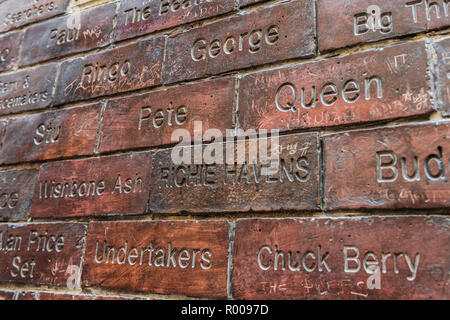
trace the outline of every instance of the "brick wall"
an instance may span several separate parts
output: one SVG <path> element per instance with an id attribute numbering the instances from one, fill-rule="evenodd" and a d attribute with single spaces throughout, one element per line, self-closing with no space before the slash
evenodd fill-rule
<path id="1" fill-rule="evenodd" d="M 450 199 L 450 135 L 449 46 L 450 0 L 396 0 L 390 1 L 302 0 L 280 1 L 242 0 L 123 0 L 119 1 L 9 0 L 0 1 L 0 299 L 168 299 L 191 298 L 259 299 L 450 299 L 449 217 Z M 275 161 L 253 156 L 256 150 L 270 151 Z M 174 155 L 182 151 L 185 163 L 175 163 Z M 237 162 L 241 146 L 245 161 Z M 189 144 L 179 148 L 179 137 Z"/>

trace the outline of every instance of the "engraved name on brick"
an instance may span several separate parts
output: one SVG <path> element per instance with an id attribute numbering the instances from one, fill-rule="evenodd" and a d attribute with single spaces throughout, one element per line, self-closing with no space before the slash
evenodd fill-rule
<path id="1" fill-rule="evenodd" d="M 135 214 L 144 214 L 148 199 L 148 188 L 151 163 L 151 154 L 147 152 L 129 154 L 81 160 L 70 160 L 43 164 L 40 168 L 40 173 L 34 196 L 31 216 L 36 217 L 64 217 L 102 215 Z"/>
<path id="2" fill-rule="evenodd" d="M 253 74 L 246 76 L 240 81 L 239 100 L 239 121 L 244 129 L 253 128 L 271 129 L 276 128 L 285 130 L 314 127 L 323 127 L 404 117 L 432 112 L 425 41 L 418 41 L 350 55 Z"/>
<path id="3" fill-rule="evenodd" d="M 391 1 L 375 0 L 350 1 L 340 0 L 323 0 L 318 2 L 318 16 L 319 50 L 324 51 L 344 47 L 361 43 L 374 41 L 427 31 L 447 26 L 450 22 L 450 1 L 446 0 L 395 0 Z"/>
<path id="4" fill-rule="evenodd" d="M 324 203 L 326 209 L 349 208 L 442 208 L 450 206 L 450 191 L 449 187 L 450 173 L 449 143 L 448 134 L 450 126 L 449 122 L 442 122 L 389 128 L 355 131 L 347 133 L 325 136 L 323 140 L 324 144 L 325 189 Z"/>
<path id="5" fill-rule="evenodd" d="M 315 52 L 315 35 L 314 6 L 312 1 L 292 1 L 238 16 L 180 33 L 168 38 L 164 81 L 168 83 L 212 75 L 228 71 L 291 58 L 314 56 Z M 296 29 L 295 33 L 289 32 Z"/>
<path id="6" fill-rule="evenodd" d="M 153 1 L 131 0 L 122 0 L 120 4 L 115 40 L 121 40 L 152 32 L 203 19 L 227 13 L 234 9 L 235 0 L 163 0 Z"/>
<path id="7" fill-rule="evenodd" d="M 55 105 L 121 92 L 154 86 L 161 83 L 161 74 L 164 51 L 164 37 L 159 37 L 142 41 L 110 50 L 71 60 L 62 63 L 60 76 L 57 87 L 55 97 Z"/>
<path id="8" fill-rule="evenodd" d="M 226 129 L 232 129 L 232 113 L 234 93 L 234 79 L 228 78 L 168 89 L 143 95 L 122 98 L 108 101 L 104 116 L 99 151 L 101 152 L 150 146 L 155 146 L 174 143 L 171 136 L 176 129 L 187 129 L 194 138 L 194 121 L 202 121 L 203 132 L 209 129 L 219 129 L 225 137 Z"/>
<path id="9" fill-rule="evenodd" d="M 18 62 L 19 54 L 19 49 L 23 39 L 24 33 L 21 31 L 18 32 L 10 33 L 0 36 L 0 72 L 10 70 L 16 67 Z"/>
<path id="10" fill-rule="evenodd" d="M 22 46 L 21 55 L 19 62 L 20 66 L 25 66 L 46 60 L 105 46 L 110 43 L 110 35 L 112 30 L 116 4 L 111 3 L 84 10 L 79 13 L 73 13 L 31 26 L 26 31 Z M 79 17 L 79 23 L 76 23 L 77 20 L 75 16 Z"/>
<path id="11" fill-rule="evenodd" d="M 412 217 L 370 217 L 326 219 L 246 219 L 237 221 L 234 245 L 232 287 L 233 297 L 240 299 L 412 299 L 448 299 L 450 295 L 448 284 L 449 219 L 445 217 L 412 216 Z"/>
<path id="12" fill-rule="evenodd" d="M 81 267 L 81 257 L 85 239 L 86 225 L 71 223 L 57 223 L 43 224 L 0 224 L 0 282 L 7 283 L 34 284 L 57 286 L 63 286 L 69 289 L 76 289 L 80 287 Z"/>
<path id="13" fill-rule="evenodd" d="M 73 156 L 89 155 L 93 153 L 100 119 L 101 104 L 94 104 L 74 108 L 23 116 L 9 120 L 5 135 L 3 141 L 3 145 L 0 151 L 0 164 L 8 164 L 22 162 L 42 160 Z"/>
<path id="14" fill-rule="evenodd" d="M 229 234 L 229 224 L 224 221 L 158 221 L 154 222 L 109 222 L 90 223 L 89 228 L 83 276 L 83 285 L 88 286 L 164 294 L 180 294 L 190 296 L 225 298 L 227 294 L 227 277 Z M 126 273 L 127 277 L 120 276 Z"/>

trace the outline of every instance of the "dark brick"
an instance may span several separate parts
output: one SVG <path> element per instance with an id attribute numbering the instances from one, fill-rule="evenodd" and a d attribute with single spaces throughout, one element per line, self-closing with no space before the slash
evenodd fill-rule
<path id="1" fill-rule="evenodd" d="M 0 32 L 6 31 L 25 25 L 42 20 L 64 13 L 70 0 L 50 0 L 38 1 L 41 3 L 36 3 L 36 0 L 6 0 L 0 4 Z"/>
<path id="2" fill-rule="evenodd" d="M 229 224 L 224 221 L 157 221 L 153 222 L 108 222 L 90 223 L 86 251 L 85 263 L 83 267 L 83 285 L 94 286 L 119 290 L 149 292 L 161 294 L 178 294 L 214 298 L 227 298 L 227 276 L 229 237 Z"/>
<path id="3" fill-rule="evenodd" d="M 317 127 L 324 127 L 414 116 L 431 112 L 432 107 L 425 41 L 417 41 L 368 51 L 351 55 L 306 63 L 245 76 L 240 82 L 239 103 L 239 121 L 244 129 L 255 128 L 288 130 Z"/>
<path id="4" fill-rule="evenodd" d="M 450 21 L 448 0 L 396 0 L 392 1 L 378 0 L 362 0 L 358 1 L 336 0 L 319 0 L 318 5 L 318 26 L 319 50 L 324 51 L 348 46 L 356 44 L 374 41 L 427 31 L 448 26 Z M 371 23 L 374 19 L 373 10 L 377 18 L 379 12 L 380 19 L 375 19 L 376 23 Z"/>
<path id="5" fill-rule="evenodd" d="M 234 94 L 234 79 L 228 78 L 154 92 L 148 94 L 110 100 L 105 110 L 99 149 L 100 152 L 161 145 L 175 143 L 171 137 L 174 131 L 178 129 L 184 129 L 189 131 L 192 138 L 194 134 L 194 121 L 202 121 L 203 134 L 207 129 L 219 129 L 225 137 L 226 129 L 232 129 L 232 118 Z"/>
<path id="6" fill-rule="evenodd" d="M 355 131 L 326 136 L 323 139 L 325 185 L 324 205 L 326 209 L 350 208 L 354 209 L 367 208 L 449 208 L 450 202 L 449 177 L 450 179 L 449 152 L 450 147 L 449 134 L 450 122 L 444 122 L 440 124 L 431 123 L 420 125 L 403 126 L 370 130 Z"/>
<path id="7" fill-rule="evenodd" d="M 450 298 L 449 281 L 449 260 L 448 253 L 450 248 L 449 219 L 445 217 L 409 216 L 411 217 L 379 217 L 373 218 L 361 217 L 330 219 L 254 219 L 238 220 L 236 224 L 236 234 L 234 243 L 232 289 L 233 297 L 237 299 L 326 299 L 446 299 Z M 380 282 L 375 281 L 378 273 Z M 372 270 L 371 266 L 378 269 Z"/>
<path id="8" fill-rule="evenodd" d="M 226 165 L 221 162 L 204 160 L 201 164 L 194 164 L 196 150 L 202 150 L 200 145 L 196 147 L 185 147 L 183 153 L 192 164 L 175 164 L 172 160 L 172 152 L 180 155 L 180 149 L 168 149 L 157 152 L 154 157 L 152 175 L 150 186 L 150 211 L 164 213 L 175 213 L 192 212 L 196 213 L 221 212 L 302 210 L 314 210 L 318 208 L 319 202 L 318 190 L 319 186 L 318 165 L 318 137 L 317 133 L 288 135 L 280 137 L 279 144 L 273 141 L 274 161 L 268 163 L 263 160 L 260 154 L 250 154 L 249 150 L 254 146 L 264 149 L 263 141 L 268 145 L 267 149 L 270 156 L 271 142 L 264 139 L 252 139 L 238 145 L 245 146 L 245 158 L 238 162 L 237 144 L 228 145 L 233 153 L 226 151 L 226 144 L 212 144 L 203 146 L 203 154 L 211 154 L 215 148 L 218 155 L 223 151 L 224 162 L 232 154 L 235 158 Z"/>
<path id="9" fill-rule="evenodd" d="M 115 39 L 116 41 L 134 37 L 152 32 L 169 28 L 179 25 L 231 12 L 234 8 L 235 0 L 207 0 L 185 1 L 176 1 L 162 0 L 158 1 L 134 0 L 121 0 L 118 17 L 118 21 L 115 33 Z"/>
<path id="10" fill-rule="evenodd" d="M 60 75 L 55 96 L 55 105 L 87 99 L 96 97 L 106 95 L 154 86 L 161 83 L 161 72 L 164 55 L 164 37 L 158 37 L 124 46 L 84 57 L 76 58 L 62 63 Z"/>
<path id="11" fill-rule="evenodd" d="M 189 79 L 193 79 L 224 72 L 292 58 L 309 57 L 315 55 L 315 33 L 314 6 L 313 1 L 295 1 L 281 4 L 249 13 L 243 13 L 237 16 L 174 35 L 168 38 L 166 60 L 164 71 L 164 82 L 170 83 Z M 218 40 L 221 44 L 221 48 L 218 47 Z"/>
<path id="12" fill-rule="evenodd" d="M 43 223 L 41 224 L 0 224 L 0 233 L 1 237 L 0 244 L 0 282 L 5 283 L 63 286 L 72 289 L 79 288 L 81 273 L 81 258 L 85 239 L 86 225 L 75 223 Z"/>
<path id="13" fill-rule="evenodd" d="M 29 216 L 31 203 L 38 177 L 38 170 L 32 169 L 28 169 L 24 170 L 16 170 L 0 171 L 0 219 L 20 220 L 24 220 Z"/>
<path id="14" fill-rule="evenodd" d="M 147 152 L 80 160 L 71 160 L 41 164 L 39 178 L 33 200 L 31 216 L 35 218 L 50 218 L 109 215 L 144 214 L 148 199 L 148 188 L 151 163 L 151 154 Z"/>
<path id="15" fill-rule="evenodd" d="M 65 157 L 87 155 L 93 154 L 99 125 L 100 118 L 101 104 L 95 104 L 86 106 L 23 116 L 9 120 L 3 142 L 3 146 L 0 150 L 0 164 L 8 164 L 22 162 L 42 160 Z"/>
<path id="16" fill-rule="evenodd" d="M 84 10 L 79 13 L 75 13 L 57 18 L 31 26 L 26 31 L 22 46 L 19 64 L 21 66 L 33 64 L 42 61 L 105 46 L 110 43 L 110 35 L 112 31 L 113 23 L 116 7 L 116 3 L 111 3 Z"/>
<path id="17" fill-rule="evenodd" d="M 445 39 L 440 40 L 433 42 L 431 49 L 432 51 L 433 49 L 431 61 L 434 68 L 433 69 L 434 79 L 436 87 L 436 101 L 438 107 L 445 116 L 450 116 L 450 87 L 449 89 L 450 81 L 450 57 L 449 53 L 450 47 L 450 37 Z"/>
<path id="18" fill-rule="evenodd" d="M 20 32 L 9 33 L 5 35 L 0 35 L 0 72 L 10 70 L 17 67 L 18 57 L 19 59 L 19 50 L 24 34 L 21 30 Z"/>

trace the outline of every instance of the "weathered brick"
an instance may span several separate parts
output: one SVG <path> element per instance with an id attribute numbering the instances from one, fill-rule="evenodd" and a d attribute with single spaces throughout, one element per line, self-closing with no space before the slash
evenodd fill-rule
<path id="1" fill-rule="evenodd" d="M 52 292 L 36 291 L 23 291 L 18 294 L 17 300 L 61 300 L 65 301 L 70 300 L 134 300 L 137 299 L 132 297 L 116 296 L 109 296 L 89 294 L 68 294 Z"/>
<path id="2" fill-rule="evenodd" d="M 41 224 L 0 224 L 0 282 L 5 283 L 30 284 L 56 286 L 64 286 L 71 289 L 80 288 L 81 258 L 85 240 L 86 226 L 78 223 L 43 223 Z"/>
<path id="3" fill-rule="evenodd" d="M 152 32 L 203 19 L 216 16 L 230 12 L 234 9 L 235 0 L 216 0 L 178 1 L 161 0 L 159 1 L 137 0 L 121 0 L 117 25 L 115 33 L 115 39 L 116 41 L 134 37 Z"/>
<path id="4" fill-rule="evenodd" d="M 32 169 L 28 169 L 24 170 L 9 170 L 0 172 L 0 219 L 24 220 L 29 216 L 31 204 L 33 198 L 34 192 L 38 177 L 38 170 Z"/>
<path id="5" fill-rule="evenodd" d="M 450 57 L 449 53 L 450 47 L 450 37 L 445 39 L 440 40 L 433 42 L 431 49 L 432 51 L 433 49 L 431 61 L 433 66 L 434 81 L 436 88 L 436 101 L 437 105 L 441 111 L 445 116 L 450 116 Z"/>
<path id="6" fill-rule="evenodd" d="M 23 39 L 24 33 L 22 31 L 11 33 L 0 36 L 0 72 L 10 70 L 16 67 L 18 62 L 20 45 Z"/>
<path id="7" fill-rule="evenodd" d="M 449 262 L 448 253 L 450 248 L 449 219 L 445 217 L 410 216 L 406 217 L 347 218 L 331 219 L 249 219 L 237 221 L 234 245 L 232 287 L 233 297 L 239 299 L 448 299 L 450 295 L 449 284 Z"/>
<path id="8" fill-rule="evenodd" d="M 315 26 L 313 1 L 294 1 L 281 4 L 249 13 L 242 13 L 237 16 L 174 35 L 168 38 L 164 76 L 164 81 L 168 83 L 207 76 L 285 59 L 314 56 L 316 47 L 315 40 Z"/>
<path id="9" fill-rule="evenodd" d="M 156 221 L 154 222 L 108 222 L 90 223 L 89 228 L 85 260 L 83 267 L 83 285 L 96 286 L 121 290 L 127 290 L 165 294 L 180 294 L 188 296 L 196 296 L 216 298 L 225 298 L 227 294 L 227 276 L 229 237 L 229 223 L 222 221 Z"/>
<path id="10" fill-rule="evenodd" d="M 318 5 L 318 28 L 319 50 L 324 51 L 340 48 L 356 44 L 374 41 L 427 31 L 438 28 L 448 26 L 450 22 L 449 9 L 450 2 L 446 0 L 395 0 L 391 1 L 377 0 L 362 0 L 358 1 L 336 0 L 319 0 Z"/>
<path id="11" fill-rule="evenodd" d="M 269 0 L 239 0 L 239 4 L 241 8 L 242 7 L 253 4 L 267 1 Z"/>
<path id="12" fill-rule="evenodd" d="M 240 80 L 239 105 L 239 122 L 244 129 L 253 128 L 289 130 L 303 128 L 324 127 L 414 116 L 432 111 L 426 49 L 424 40 L 401 44 L 340 57 L 317 61 L 249 75 Z"/>
<path id="13" fill-rule="evenodd" d="M 44 160 L 63 157 L 87 155 L 93 154 L 100 118 L 101 104 L 94 104 L 90 105 L 74 108 L 23 116 L 9 120 L 0 153 L 0 164 L 7 164 L 31 161 Z"/>
<path id="14" fill-rule="evenodd" d="M 1 290 L 0 293 L 0 300 L 13 300 L 15 295 L 15 292 L 13 291 L 7 291 Z"/>
<path id="15" fill-rule="evenodd" d="M 0 32 L 6 31 L 25 25 L 42 20 L 64 13 L 70 0 L 46 0 L 42 1 L 30 0 L 23 0 L 19 1 L 15 0 L 6 0 L 0 4 Z"/>
<path id="16" fill-rule="evenodd" d="M 153 86 L 157 85 L 161 83 L 161 72 L 164 55 L 164 37 L 159 37 L 146 40 L 84 57 L 76 58 L 62 63 L 60 75 L 55 95 L 55 105 L 106 95 Z"/>
<path id="17" fill-rule="evenodd" d="M 279 141 L 268 139 L 252 139 L 239 143 L 200 145 L 193 147 L 175 148 L 158 151 L 154 156 L 152 175 L 150 186 L 150 210 L 158 213 L 207 212 L 224 212 L 298 210 L 315 210 L 319 207 L 318 190 L 319 186 L 318 161 L 318 134 L 297 134 L 279 137 Z M 184 164 L 176 164 L 172 159 L 181 154 Z M 265 160 L 261 150 L 265 150 L 271 158 Z M 197 158 L 202 155 L 213 155 L 212 159 Z M 218 155 L 222 154 L 223 159 L 214 158 L 214 153 Z M 257 147 L 260 151 L 256 153 Z"/>
<path id="18" fill-rule="evenodd" d="M 40 109 L 48 107 L 51 103 L 53 98 L 53 88 L 55 84 L 55 80 L 57 71 L 57 64 L 49 64 L 26 70 L 16 72 L 6 75 L 0 76 L 0 115 L 2 115 Z"/>
<path id="19" fill-rule="evenodd" d="M 87 216 L 95 215 L 144 214 L 148 199 L 148 188 L 151 163 L 151 154 L 147 152 L 80 160 L 71 160 L 41 164 L 39 178 L 33 199 L 31 216 L 35 218 Z"/>
<path id="20" fill-rule="evenodd" d="M 34 25 L 27 29 L 23 40 L 19 65 L 22 66 L 33 64 L 42 61 L 105 46 L 110 43 L 110 35 L 112 31 L 113 23 L 113 19 L 115 14 L 116 4 L 111 3 L 84 10 L 80 12 L 67 15 Z"/>
<path id="21" fill-rule="evenodd" d="M 183 86 L 136 96 L 121 98 L 109 101 L 105 110 L 99 149 L 100 152 L 170 144 L 177 142 L 171 139 L 175 130 L 182 129 L 188 130 L 194 137 L 194 121 L 202 121 L 202 134 L 209 129 L 219 129 L 225 137 L 226 129 L 231 129 L 233 125 L 232 120 L 234 93 L 234 79 L 227 78 L 191 85 Z"/>
<path id="22" fill-rule="evenodd" d="M 450 122 L 444 122 L 440 124 L 431 123 L 420 125 L 402 126 L 398 127 L 356 131 L 326 136 L 323 138 L 325 187 L 324 203 L 326 209 L 349 208 L 357 209 L 362 208 L 445 208 L 450 206 L 450 195 L 449 180 L 450 176 L 449 157 L 449 134 Z"/>

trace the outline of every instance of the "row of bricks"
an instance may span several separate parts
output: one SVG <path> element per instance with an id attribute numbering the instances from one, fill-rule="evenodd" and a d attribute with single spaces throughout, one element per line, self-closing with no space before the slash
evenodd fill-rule
<path id="1" fill-rule="evenodd" d="M 298 129 L 319 128 L 383 121 L 428 114 L 438 107 L 444 115 L 450 114 L 449 68 L 447 53 L 450 46 L 450 38 L 445 38 L 430 45 L 424 40 L 409 42 L 314 62 L 300 64 L 249 74 L 239 78 L 229 76 L 224 78 L 198 82 L 137 95 L 114 98 L 101 102 L 29 115 L 18 116 L 0 121 L 0 137 L 2 145 L 0 152 L 0 164 L 9 164 L 136 149 L 171 145 L 179 140 L 172 136 L 181 129 L 188 131 L 194 142 L 202 141 L 209 130 L 219 130 L 224 137 L 233 129 L 254 130 L 279 130 L 285 132 Z M 48 65 L 0 78 L 0 114 L 47 107 L 52 101 L 52 90 L 56 72 L 56 65 Z M 62 77 L 56 93 L 65 91 L 66 84 L 70 83 L 71 97 L 75 100 L 96 96 L 90 89 L 85 90 L 69 77 Z M 135 81 L 123 81 L 121 85 L 99 86 L 98 94 L 113 93 L 135 88 L 136 83 L 145 83 L 145 77 Z M 196 129 L 202 131 L 200 136 L 193 135 Z M 427 60 L 427 46 L 432 52 Z M 202 127 L 196 127 L 196 122 L 202 121 Z M 143 70 L 149 67 L 144 63 Z"/>
<path id="2" fill-rule="evenodd" d="M 169 36 L 156 36 L 101 52 L 10 74 L 0 79 L 2 97 L 0 104 L 2 114 L 42 108 L 51 104 L 58 105 L 105 95 L 195 79 L 283 60 L 312 57 L 316 55 L 315 13 L 313 1 L 294 1 L 278 3 L 250 12 Z M 2 60 L 6 70 L 19 60 L 19 66 L 28 65 L 73 53 L 102 47 L 109 43 L 116 3 L 112 3 L 92 8 L 81 13 L 80 29 L 66 30 L 68 22 L 76 19 L 70 15 L 43 22 L 18 33 L 7 34 L 0 42 L 6 53 Z M 350 24 L 341 23 L 332 33 L 330 26 L 320 27 L 336 20 L 335 15 L 339 13 L 347 17 L 341 21 L 353 22 L 353 14 L 362 10 L 360 2 L 349 4 L 333 0 L 319 2 L 319 26 L 319 47 L 323 48 L 323 42 L 335 42 L 345 46 L 361 41 L 377 40 L 388 35 L 380 33 L 383 29 L 368 32 L 361 38 L 354 34 L 354 27 Z M 409 56 L 407 51 L 390 54 L 387 65 L 383 63 L 383 71 L 388 68 L 394 76 L 402 71 L 402 67 L 410 70 L 410 63 L 417 67 L 420 75 L 425 74 L 426 67 L 422 66 L 426 53 L 416 49 Z M 177 17 L 181 16 L 187 19 L 199 18 L 203 14 L 213 14 L 231 9 L 235 1 L 204 1 L 186 8 L 182 8 L 172 13 Z M 411 23 L 403 9 L 411 10 L 397 3 L 403 1 L 392 1 L 388 4 L 379 2 L 380 7 L 389 6 L 390 14 L 399 11 L 399 31 L 387 34 L 395 36 L 429 30 L 430 26 L 425 22 Z M 116 38 L 148 32 L 146 28 L 132 26 L 120 27 L 126 19 L 119 15 Z M 323 88 L 321 102 L 327 106 L 334 103 L 339 90 L 335 87 Z M 449 24 L 447 0 L 444 9 L 437 9 L 438 3 L 433 1 L 432 11 L 440 14 L 437 26 L 445 27 Z M 350 102 L 358 100 L 356 93 L 362 84 L 345 82 L 341 84 L 351 97 L 347 97 Z M 443 68 L 446 76 L 448 62 L 446 42 L 433 49 L 440 52 Z M 371 73 L 377 70 L 379 61 L 372 61 L 368 58 L 351 70 L 344 70 L 353 74 L 364 62 Z M 170 25 L 178 24 L 180 20 L 161 17 Z M 143 1 L 126 2 L 128 7 Z M 55 98 L 52 90 L 57 80 Z M 430 60 L 438 58 L 430 52 Z M 159 5 L 159 0 L 148 5 Z M 441 77 L 443 82 L 448 81 L 448 77 Z M 164 24 L 156 23 L 152 29 Z M 316 74 L 314 66 L 310 74 Z M 188 10 L 192 15 L 186 14 L 183 10 Z M 414 17 L 420 20 L 417 12 Z"/>
<path id="3" fill-rule="evenodd" d="M 59 218 L 91 216 L 159 214 L 212 213 L 283 211 L 304 211 L 357 209 L 413 209 L 428 208 L 441 209 L 450 207 L 450 154 L 449 134 L 450 120 L 345 132 L 320 136 L 316 132 L 266 137 L 190 146 L 176 146 L 172 148 L 82 159 L 49 162 L 41 164 L 39 169 L 9 170 L 0 172 L 0 217 L 17 221 L 28 218 Z"/>
<path id="4" fill-rule="evenodd" d="M 77 290 L 84 288 L 112 289 L 119 292 L 139 292 L 169 295 L 173 294 L 196 297 L 254 299 L 426 299 L 446 299 L 450 298 L 449 281 L 449 217 L 419 215 L 403 217 L 314 218 L 270 219 L 241 219 L 231 224 L 226 221 L 174 221 L 114 222 L 30 224 L 0 224 L 0 283 L 10 284 L 43 285 Z"/>

